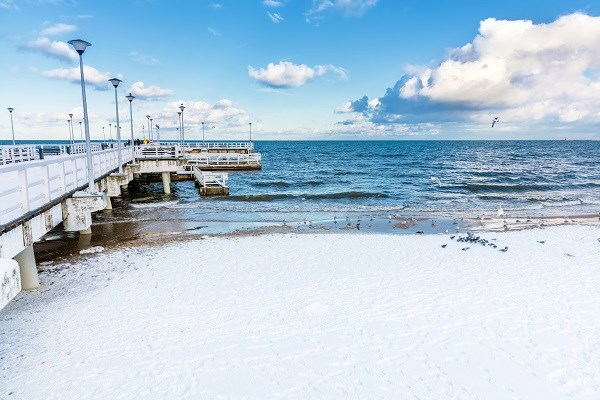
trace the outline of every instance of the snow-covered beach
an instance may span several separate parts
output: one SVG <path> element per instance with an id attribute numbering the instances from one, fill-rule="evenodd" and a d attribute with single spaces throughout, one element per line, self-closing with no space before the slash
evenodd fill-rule
<path id="1" fill-rule="evenodd" d="M 452 241 L 448 235 L 292 234 L 211 238 L 170 243 L 150 248 L 121 248 L 79 258 L 76 262 L 45 266 L 39 291 L 21 294 L 0 312 L 0 396 L 11 399 L 103 398 L 108 399 L 157 398 L 256 399 L 279 398 L 562 399 L 595 399 L 600 397 L 600 228 L 573 225 L 511 232 L 477 233 L 498 247 Z"/>

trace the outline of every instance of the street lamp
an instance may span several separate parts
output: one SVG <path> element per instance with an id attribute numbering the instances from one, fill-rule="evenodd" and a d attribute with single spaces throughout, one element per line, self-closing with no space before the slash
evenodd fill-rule
<path id="1" fill-rule="evenodd" d="M 135 164 L 135 156 L 134 139 L 133 123 L 132 114 L 132 102 L 135 97 L 130 92 L 126 97 L 130 104 L 130 122 L 131 136 L 132 156 L 132 163 Z"/>
<path id="2" fill-rule="evenodd" d="M 83 141 L 83 134 L 82 125 L 83 121 L 79 121 L 80 127 L 80 140 Z"/>
<path id="3" fill-rule="evenodd" d="M 180 111 L 177 112 L 178 116 L 178 125 L 179 123 L 178 132 L 178 139 L 180 142 L 181 146 L 183 146 L 182 138 L 181 136 L 182 128 L 181 130 L 182 122 L 181 123 L 182 116 L 182 112 Z"/>
<path id="4" fill-rule="evenodd" d="M 249 141 L 252 142 L 252 132 L 251 128 L 252 126 L 252 122 L 249 122 Z"/>
<path id="5" fill-rule="evenodd" d="M 155 125 L 155 126 L 157 130 L 157 143 L 160 143 L 160 133 L 159 133 L 160 131 L 159 130 L 160 128 L 158 124 Z"/>
<path id="6" fill-rule="evenodd" d="M 150 125 L 150 135 L 154 143 L 153 127 L 153 118 L 151 118 L 149 119 Z"/>
<path id="7" fill-rule="evenodd" d="M 185 108 L 183 104 L 184 103 L 182 103 L 179 108 L 181 111 L 181 132 L 182 140 L 185 144 L 184 124 L 183 117 L 184 110 Z"/>
<path id="8" fill-rule="evenodd" d="M 205 122 L 203 122 L 205 121 L 201 122 L 202 126 L 202 132 L 203 146 L 204 148 L 205 142 Z"/>
<path id="9" fill-rule="evenodd" d="M 115 90 L 115 98 L 116 116 L 117 140 L 118 165 L 119 174 L 123 174 L 123 163 L 121 151 L 121 140 L 120 129 L 119 112 L 118 105 L 117 88 L 122 81 L 117 78 L 113 78 L 109 79 Z"/>
<path id="10" fill-rule="evenodd" d="M 112 123 L 109 123 L 109 139 L 111 143 L 112 141 Z"/>
<path id="11" fill-rule="evenodd" d="M 83 40 L 78 39 L 76 40 L 71 40 L 67 43 L 71 44 L 79 55 L 80 67 L 80 76 L 82 91 L 82 96 L 84 119 L 85 123 L 87 164 L 88 182 L 88 191 L 93 193 L 94 189 L 93 161 L 92 159 L 90 135 L 89 130 L 89 120 L 88 116 L 84 74 L 82 56 L 87 47 L 92 44 Z"/>
<path id="12" fill-rule="evenodd" d="M 70 118 L 68 122 L 69 122 L 69 129 L 71 145 L 75 144 L 74 143 L 74 133 L 72 123 L 72 119 L 73 115 L 74 114 L 70 113 L 68 115 Z"/>
<path id="13" fill-rule="evenodd" d="M 152 140 L 150 127 L 150 115 L 146 115 L 148 127 L 149 139 L 150 142 Z"/>
<path id="14" fill-rule="evenodd" d="M 13 146 L 16 144 L 15 141 L 14 129 L 12 113 L 14 109 L 15 108 L 10 107 L 6 109 L 9 111 L 10 115 L 11 122 L 12 136 Z"/>
<path id="15" fill-rule="evenodd" d="M 105 130 L 105 126 L 102 127 L 103 133 L 103 142 L 106 143 Z"/>

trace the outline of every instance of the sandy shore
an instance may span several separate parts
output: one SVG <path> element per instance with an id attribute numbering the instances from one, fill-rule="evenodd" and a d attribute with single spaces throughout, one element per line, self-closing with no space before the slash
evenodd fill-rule
<path id="1" fill-rule="evenodd" d="M 479 241 L 467 241 L 464 233 L 419 235 L 335 234 L 278 234 L 232 237 L 218 237 L 161 244 L 156 247 L 122 248 L 44 267 L 40 291 L 21 294 L 0 313 L 0 396 L 15 399 L 105 398 L 110 399 L 153 398 L 247 398 L 251 399 L 292 398 L 346 399 L 350 398 L 497 399 L 595 399 L 600 397 L 600 228 L 596 226 L 571 225 L 528 230 L 477 233 Z"/>

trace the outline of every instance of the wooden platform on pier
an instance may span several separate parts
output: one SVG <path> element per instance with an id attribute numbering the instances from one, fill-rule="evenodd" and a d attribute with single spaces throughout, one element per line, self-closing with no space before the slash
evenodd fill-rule
<path id="1" fill-rule="evenodd" d="M 201 171 L 198 167 L 193 167 L 193 174 L 195 183 L 200 189 L 200 193 L 202 196 L 223 195 L 229 195 L 229 189 L 227 185 L 228 174 L 224 172 L 217 173 Z"/>

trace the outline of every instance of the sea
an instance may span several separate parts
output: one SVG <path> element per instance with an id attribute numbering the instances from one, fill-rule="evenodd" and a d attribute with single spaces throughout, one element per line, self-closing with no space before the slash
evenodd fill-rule
<path id="1" fill-rule="evenodd" d="M 127 196 L 113 202 L 114 211 L 97 216 L 98 223 L 111 224 L 128 221 L 153 221 L 155 227 L 167 226 L 193 233 L 214 233 L 279 226 L 340 227 L 363 220 L 363 230 L 370 226 L 379 231 L 377 224 L 405 218 L 449 220 L 460 218 L 496 216 L 500 208 L 508 215 L 527 217 L 536 216 L 590 215 L 600 213 L 600 141 L 362 141 L 255 141 L 255 151 L 262 153 L 262 170 L 229 172 L 230 196 L 202 197 L 192 181 L 172 182 L 172 194 L 163 194 L 162 182 L 138 181 L 131 183 Z"/>

